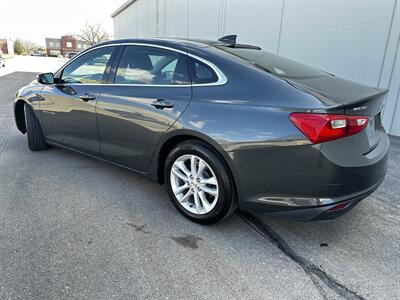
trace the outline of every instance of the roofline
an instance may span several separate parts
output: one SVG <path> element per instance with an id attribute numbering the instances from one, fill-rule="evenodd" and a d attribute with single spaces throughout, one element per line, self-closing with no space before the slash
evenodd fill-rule
<path id="1" fill-rule="evenodd" d="M 128 0 L 115 11 L 111 14 L 112 19 L 113 18 L 120 14 L 122 12 L 135 2 L 138 0 Z"/>
<path id="2" fill-rule="evenodd" d="M 187 49 L 186 48 L 182 43 L 183 42 L 188 42 L 199 43 L 210 46 L 213 46 L 212 41 L 200 40 L 181 38 L 156 37 L 152 37 L 142 38 L 134 37 L 136 38 L 127 38 L 115 39 L 102 42 L 99 43 L 91 46 L 92 47 L 94 47 L 108 44 L 117 43 L 123 44 L 126 43 L 143 43 L 154 44 L 156 45 L 160 43 L 166 43 L 170 45 L 171 47 L 175 47 L 183 49 Z"/>
<path id="3" fill-rule="evenodd" d="M 203 58 L 191 53 L 172 47 L 157 44 L 145 43 L 139 41 L 137 42 L 126 40 L 116 40 L 114 41 L 110 41 L 94 45 L 86 50 L 80 52 L 75 56 L 68 62 L 56 71 L 54 74 L 58 76 L 62 69 L 63 69 L 80 57 L 91 51 L 95 50 L 99 48 L 110 47 L 116 47 L 126 45 L 138 46 L 151 47 L 159 48 L 168 50 L 183 54 L 198 60 L 207 65 L 217 74 L 218 80 L 217 82 L 207 83 L 200 83 L 190 84 L 190 86 L 208 86 L 225 85 L 227 82 L 227 78 L 223 72 L 212 62 L 207 59 Z M 123 84 L 121 85 L 138 86 L 144 86 L 141 84 Z M 159 86 L 157 85 L 143 85 L 146 86 Z M 165 87 L 171 85 L 160 85 Z M 183 85 L 179 85 L 180 87 L 185 86 Z M 80 85 L 80 83 L 74 83 L 76 84 Z M 171 86 L 175 87 L 174 85 Z"/>

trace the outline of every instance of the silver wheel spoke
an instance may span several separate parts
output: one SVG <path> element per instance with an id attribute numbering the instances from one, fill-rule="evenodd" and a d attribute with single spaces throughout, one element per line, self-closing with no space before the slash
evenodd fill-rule
<path id="1" fill-rule="evenodd" d="M 183 208 L 193 214 L 199 215 L 206 214 L 213 210 L 218 200 L 219 190 L 218 181 L 212 168 L 201 158 L 195 155 L 189 154 L 185 154 L 176 159 L 171 168 L 170 173 L 170 181 L 171 187 L 176 199 Z"/>
<path id="2" fill-rule="evenodd" d="M 194 195 L 194 201 L 197 212 L 198 213 L 200 214 L 202 210 L 201 207 L 199 197 L 198 192 L 195 192 Z"/>
<path id="3" fill-rule="evenodd" d="M 206 166 L 206 165 L 203 160 L 200 160 L 197 173 L 196 172 L 196 177 L 199 177 L 202 173 L 204 170 Z"/>
<path id="4" fill-rule="evenodd" d="M 179 201 L 179 202 L 183 203 L 187 202 L 187 201 L 192 194 L 193 194 L 191 190 L 189 190 L 182 198 L 178 199 Z"/>
<path id="5" fill-rule="evenodd" d="M 217 196 L 218 192 L 218 190 L 216 189 L 212 189 L 206 186 L 202 186 L 201 189 L 204 192 L 210 194 L 214 196 Z"/>
<path id="6" fill-rule="evenodd" d="M 217 185 L 217 181 L 215 177 L 211 177 L 209 178 L 203 179 L 200 181 L 204 184 Z"/>
<path id="7" fill-rule="evenodd" d="M 181 173 L 180 169 L 176 168 L 173 167 L 171 171 L 174 173 L 172 174 L 174 174 L 181 179 L 186 182 L 189 181 L 189 177 L 184 174 Z"/>
<path id="8" fill-rule="evenodd" d="M 192 173 L 188 170 L 183 161 L 178 161 L 180 162 L 176 162 L 174 165 L 181 171 L 189 178 L 191 174 Z"/>
<path id="9" fill-rule="evenodd" d="M 189 185 L 186 183 L 181 186 L 177 187 L 178 188 L 174 191 L 175 195 L 177 195 L 183 192 L 184 190 L 189 188 Z"/>
<path id="10" fill-rule="evenodd" d="M 191 165 L 191 169 L 190 171 L 192 175 L 193 175 L 197 174 L 196 167 L 196 158 L 193 154 L 193 156 L 191 156 L 190 161 Z"/>
<path id="11" fill-rule="evenodd" d="M 205 196 L 203 191 L 199 191 L 199 197 L 202 204 L 202 205 L 206 211 L 207 211 L 211 210 L 208 208 L 210 208 L 210 204 L 207 200 Z"/>

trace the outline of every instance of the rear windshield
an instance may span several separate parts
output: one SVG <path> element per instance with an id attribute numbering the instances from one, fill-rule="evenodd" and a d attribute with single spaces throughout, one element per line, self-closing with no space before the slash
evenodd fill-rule
<path id="1" fill-rule="evenodd" d="M 218 48 L 234 55 L 249 62 L 262 69 L 277 76 L 287 78 L 310 78 L 322 76 L 328 75 L 322 71 L 313 68 L 291 60 L 279 56 L 262 50 L 254 49 L 236 48 L 222 47 L 218 47 Z"/>

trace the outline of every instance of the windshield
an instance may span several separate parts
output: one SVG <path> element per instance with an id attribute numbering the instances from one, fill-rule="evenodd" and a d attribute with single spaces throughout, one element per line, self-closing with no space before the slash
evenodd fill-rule
<path id="1" fill-rule="evenodd" d="M 218 47 L 218 48 L 234 55 L 249 62 L 262 69 L 277 76 L 285 78 L 309 78 L 316 77 L 325 76 L 328 74 L 319 70 L 285 58 L 279 56 L 262 50 L 240 48 Z"/>

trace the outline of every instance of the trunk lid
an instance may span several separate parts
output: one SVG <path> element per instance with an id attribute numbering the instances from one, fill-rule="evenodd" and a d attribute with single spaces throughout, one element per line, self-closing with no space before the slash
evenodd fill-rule
<path id="1" fill-rule="evenodd" d="M 374 88 L 347 80 L 328 75 L 310 78 L 284 78 L 290 83 L 318 97 L 319 96 L 330 100 L 329 102 L 334 106 L 338 106 L 343 107 L 345 114 L 352 115 L 365 115 L 374 116 L 382 110 L 383 100 L 388 89 Z"/>

